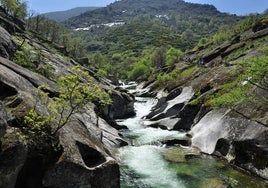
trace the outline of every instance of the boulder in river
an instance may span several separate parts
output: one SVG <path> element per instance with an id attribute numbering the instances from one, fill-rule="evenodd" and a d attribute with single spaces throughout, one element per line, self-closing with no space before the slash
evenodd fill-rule
<path id="1" fill-rule="evenodd" d="M 198 147 L 201 151 L 206 153 L 211 154 L 215 151 L 219 152 L 226 157 L 230 154 L 233 158 L 233 163 L 263 177 L 268 179 L 267 173 L 263 173 L 268 166 L 268 156 L 267 149 L 268 143 L 267 138 L 268 128 L 256 122 L 244 119 L 243 117 L 232 117 L 235 112 L 228 110 L 226 111 L 212 111 L 207 114 L 194 126 L 190 132 L 192 136 L 192 145 Z"/>

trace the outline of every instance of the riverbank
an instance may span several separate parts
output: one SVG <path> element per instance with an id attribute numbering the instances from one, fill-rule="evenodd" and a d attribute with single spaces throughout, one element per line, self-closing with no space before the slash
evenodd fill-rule
<path id="1" fill-rule="evenodd" d="M 161 188 L 176 188 L 215 187 L 266 187 L 268 184 L 264 181 L 234 168 L 229 164 L 227 160 L 210 155 L 204 154 L 200 150 L 195 147 L 178 144 L 189 138 L 186 131 L 171 130 L 167 130 L 159 128 L 154 128 L 150 126 L 150 119 L 146 119 L 158 103 L 157 98 L 147 97 L 148 98 L 136 97 L 136 101 L 133 106 L 136 112 L 136 116 L 128 119 L 118 120 L 118 123 L 129 128 L 120 132 L 130 145 L 120 148 L 117 156 L 120 164 L 121 187 L 126 188 L 146 187 Z M 189 95 L 183 93 L 179 98 L 181 102 L 189 99 Z M 167 142 L 176 144 L 168 147 Z"/>

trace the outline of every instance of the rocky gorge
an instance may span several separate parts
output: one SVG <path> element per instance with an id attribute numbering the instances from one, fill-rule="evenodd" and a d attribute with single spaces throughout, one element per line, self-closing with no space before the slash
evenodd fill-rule
<path id="1" fill-rule="evenodd" d="M 264 19 L 256 25 L 242 33 L 238 33 L 234 37 L 220 45 L 201 46 L 197 49 L 190 52 L 175 65 L 179 75 L 175 80 L 168 81 L 162 87 L 155 81 L 150 81 L 139 87 L 146 89 L 145 92 L 139 93 L 139 96 L 149 96 L 153 97 L 157 96 L 158 101 L 149 114 L 145 118 L 145 126 L 170 130 L 182 131 L 187 133 L 189 139 L 183 140 L 174 140 L 169 144 L 179 144 L 199 148 L 200 152 L 224 158 L 231 164 L 250 173 L 260 177 L 266 180 L 268 179 L 267 169 L 268 165 L 267 118 L 267 99 L 268 95 L 267 84 L 267 59 L 259 68 L 264 70 L 263 76 L 256 84 L 253 80 L 254 70 L 250 74 L 240 79 L 239 78 L 242 71 L 239 67 L 240 63 L 253 62 L 262 62 L 261 57 L 267 57 L 267 39 L 268 35 L 267 20 Z M 239 94 L 231 95 L 232 91 L 247 84 L 247 99 L 239 98 Z M 227 104 L 228 100 L 235 101 Z M 226 96 L 229 98 L 221 99 Z M 231 86 L 233 83 L 235 87 Z"/>
<path id="2" fill-rule="evenodd" d="M 0 28 L 0 134 L 1 141 L 0 154 L 0 187 L 11 188 L 65 187 L 76 188 L 87 187 L 106 188 L 120 187 L 120 171 L 118 162 L 115 158 L 117 148 L 128 144 L 122 136 L 120 130 L 127 128 L 116 120 L 135 116 L 134 104 L 135 100 L 134 95 L 138 97 L 151 97 L 157 101 L 143 118 L 145 127 L 149 127 L 153 131 L 160 129 L 167 131 L 167 135 L 174 131 L 181 131 L 185 137 L 181 138 L 179 134 L 163 141 L 160 144 L 197 148 L 198 152 L 193 155 L 182 156 L 186 158 L 197 158 L 204 154 L 216 156 L 226 160 L 230 164 L 254 176 L 261 177 L 260 182 L 266 182 L 268 178 L 268 152 L 267 103 L 268 91 L 258 83 L 252 84 L 246 89 L 250 96 L 254 95 L 254 100 L 245 100 L 239 101 L 232 105 L 224 105 L 214 108 L 211 103 L 213 97 L 224 95 L 226 91 L 226 84 L 235 81 L 238 76 L 237 69 L 240 61 L 251 61 L 250 57 L 261 56 L 267 56 L 268 31 L 267 22 L 263 22 L 226 42 L 215 46 L 203 46 L 188 53 L 185 57 L 173 67 L 181 73 L 174 83 L 166 83 L 165 87 L 161 86 L 154 80 L 139 84 L 134 93 L 128 91 L 136 86 L 129 87 L 115 86 L 107 79 L 96 77 L 94 71 L 83 66 L 82 69 L 90 74 L 98 85 L 110 95 L 112 103 L 102 108 L 96 104 L 89 104 L 73 115 L 72 120 L 59 130 L 58 134 L 54 139 L 43 140 L 30 144 L 24 138 L 23 118 L 33 108 L 41 114 L 47 114 L 47 107 L 39 101 L 43 100 L 38 95 L 38 86 L 45 86 L 49 98 L 58 95 L 58 86 L 53 78 L 63 76 L 72 73 L 72 67 L 79 64 L 76 60 L 66 56 L 49 45 L 24 32 L 23 22 L 1 12 L 0 19 L 3 24 Z M 33 57 L 29 63 L 30 67 L 23 67 L 16 62 L 15 53 L 25 47 Z M 229 91 L 251 81 L 251 79 L 241 80 L 234 86 L 227 89 Z M 267 74 L 260 80 L 266 84 Z"/>

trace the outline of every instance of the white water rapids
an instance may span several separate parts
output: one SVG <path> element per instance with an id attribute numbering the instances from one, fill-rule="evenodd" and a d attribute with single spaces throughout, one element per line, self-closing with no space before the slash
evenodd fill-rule
<path id="1" fill-rule="evenodd" d="M 127 119 L 119 123 L 127 126 L 130 130 L 124 136 L 135 138 L 132 142 L 132 146 L 127 146 L 120 149 L 120 158 L 123 165 L 127 166 L 130 171 L 134 171 L 135 174 L 139 174 L 139 178 L 135 178 L 131 179 L 126 173 L 124 178 L 130 178 L 129 183 L 131 184 L 130 187 L 135 187 L 174 188 L 185 188 L 184 184 L 176 178 L 176 174 L 169 169 L 167 163 L 163 158 L 161 154 L 164 148 L 158 144 L 160 141 L 164 141 L 170 139 L 177 139 L 185 137 L 185 133 L 180 133 L 176 131 L 171 131 L 146 127 L 144 127 L 144 121 L 142 117 L 148 114 L 157 101 L 152 99 L 136 98 L 138 101 L 135 103 L 136 117 Z"/>
<path id="2" fill-rule="evenodd" d="M 120 164 L 121 188 L 175 188 L 218 187 L 251 187 L 266 188 L 266 184 L 252 177 L 246 175 L 231 168 L 223 162 L 208 156 L 199 155 L 199 151 L 197 151 L 193 148 L 173 147 L 166 147 L 162 143 L 164 141 L 176 139 L 185 139 L 186 134 L 178 131 L 171 131 L 148 127 L 145 125 L 149 125 L 149 121 L 142 118 L 149 114 L 153 106 L 157 103 L 157 99 L 136 97 L 136 101 L 134 105 L 136 112 L 135 117 L 122 120 L 118 120 L 118 124 L 127 126 L 128 130 L 121 132 L 125 138 L 129 141 L 129 145 L 119 149 L 118 158 Z M 227 136 L 225 132 L 232 131 L 223 119 L 226 112 L 210 112 L 203 117 L 195 127 L 191 130 L 193 145 L 208 153 L 212 153 L 218 138 L 223 138 Z M 180 96 L 174 98 L 180 102 L 188 101 L 193 92 L 189 88 L 185 88 Z M 246 131 L 244 136 L 247 136 Z"/>

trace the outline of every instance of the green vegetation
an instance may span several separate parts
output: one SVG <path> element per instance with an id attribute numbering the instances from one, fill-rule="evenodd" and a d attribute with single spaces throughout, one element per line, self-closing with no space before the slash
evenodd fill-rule
<path id="1" fill-rule="evenodd" d="M 23 125 L 24 125 L 23 130 L 22 128 L 24 134 L 20 135 L 29 143 L 27 144 L 34 144 L 39 141 L 50 139 L 51 133 L 50 127 L 48 126 L 50 122 L 49 123 L 49 118 L 46 116 L 40 115 L 33 109 L 32 108 L 24 118 Z"/>
<path id="2" fill-rule="evenodd" d="M 0 2 L 2 6 L 6 11 L 7 12 L 10 14 L 11 14 L 16 17 L 24 19 L 27 15 L 27 6 L 26 2 L 25 2 L 18 0 L 0 0 Z"/>
<path id="3" fill-rule="evenodd" d="M 146 79 L 147 75 L 152 72 L 153 69 L 151 63 L 150 59 L 146 57 L 145 57 L 141 59 L 137 62 L 133 64 L 133 68 L 132 69 L 128 74 L 128 78 L 130 78 L 132 80 L 137 80 L 139 78 Z"/>
<path id="4" fill-rule="evenodd" d="M 16 52 L 14 56 L 13 61 L 20 65 L 21 66 L 25 68 L 27 68 L 31 70 L 34 70 L 36 67 L 36 65 L 34 65 L 35 56 L 33 54 L 33 50 L 30 46 L 26 45 L 28 46 L 23 46 L 18 50 Z"/>
<path id="5" fill-rule="evenodd" d="M 81 30 L 75 32 L 75 35 L 81 37 L 86 44 L 85 48 L 90 54 L 90 60 L 96 54 L 101 54 L 111 69 L 101 68 L 108 74 L 113 74 L 118 77 L 123 78 L 135 78 L 134 74 L 138 75 L 145 74 L 156 68 L 161 68 L 165 65 L 171 66 L 179 61 L 182 52 L 192 49 L 199 40 L 201 45 L 206 44 L 208 38 L 215 34 L 221 28 L 232 27 L 241 17 L 221 13 L 217 11 L 215 7 L 208 5 L 203 5 L 188 3 L 178 0 L 169 0 L 164 2 L 161 0 L 147 0 L 141 1 L 123 0 L 113 3 L 106 7 L 87 12 L 64 23 L 68 27 L 73 29 L 88 27 L 86 31 Z M 136 63 L 141 61 L 145 57 L 145 53 L 152 62 L 153 67 L 149 68 L 147 63 Z M 110 27 L 103 25 L 116 22 L 121 24 Z M 91 61 L 93 65 L 99 64 L 95 61 Z M 141 71 L 141 67 L 145 68 L 145 71 Z M 166 54 L 168 48 L 170 51 Z M 131 73 L 132 69 L 136 69 Z M 177 53 L 176 55 L 171 53 Z"/>
<path id="6" fill-rule="evenodd" d="M 172 85 L 177 83 L 175 82 L 186 79 L 190 76 L 197 70 L 197 66 L 193 66 L 181 71 L 179 69 L 175 69 L 173 70 L 169 73 L 162 73 L 157 76 L 157 80 L 158 84 L 163 85 Z"/>
<path id="7" fill-rule="evenodd" d="M 158 75 L 157 78 L 157 82 L 161 85 L 169 84 L 174 83 L 179 76 L 179 71 L 178 69 L 174 69 L 172 72 L 168 73 L 163 73 Z"/>
<path id="8" fill-rule="evenodd" d="M 55 75 L 54 75 L 52 66 L 50 64 L 46 63 L 41 50 L 36 49 L 32 46 L 24 39 L 20 36 L 16 36 L 12 38 L 16 41 L 16 43 L 20 45 L 15 54 L 14 53 L 13 61 L 19 65 L 32 71 L 40 74 L 51 80 L 55 80 Z"/>
<path id="9" fill-rule="evenodd" d="M 77 59 L 85 56 L 86 54 L 86 47 L 85 43 L 82 39 L 81 37 L 75 37 L 75 35 L 69 30 L 63 27 L 63 26 L 56 22 L 39 15 L 35 16 L 31 16 L 31 17 L 27 19 L 27 30 L 29 31 L 42 41 L 58 49 L 58 51 L 73 58 Z"/>
<path id="10" fill-rule="evenodd" d="M 140 79 L 145 80 L 147 80 L 153 72 L 154 73 L 161 70 L 162 69 L 172 69 L 175 64 L 179 62 L 181 58 L 183 53 L 178 49 L 171 47 L 167 49 L 167 48 L 160 47 L 162 48 L 156 48 L 149 50 L 144 50 L 141 57 L 134 63 L 125 70 L 129 70 L 127 75 L 129 79 L 134 80 Z M 162 83 L 166 81 L 175 79 L 175 75 L 177 74 L 175 69 L 175 71 L 168 74 L 170 75 L 165 74 L 167 73 L 160 73 L 162 74 L 158 75 L 158 79 L 162 81 L 159 81 Z"/>
<path id="11" fill-rule="evenodd" d="M 109 95 L 101 88 L 94 81 L 92 77 L 90 77 L 88 73 L 81 70 L 80 66 L 75 66 L 72 70 L 73 73 L 65 76 L 61 77 L 57 82 L 59 89 L 59 95 L 52 98 L 48 98 L 48 93 L 43 91 L 48 90 L 44 87 L 39 87 L 39 94 L 42 100 L 42 103 L 47 106 L 47 114 L 43 115 L 39 114 L 36 109 L 29 110 L 31 111 L 25 116 L 24 121 L 25 128 L 24 129 L 26 137 L 30 140 L 41 137 L 47 137 L 56 135 L 61 128 L 71 121 L 73 115 L 81 110 L 92 102 L 96 103 L 100 105 L 108 105 L 111 101 Z M 52 124 L 53 130 L 49 130 L 47 126 Z"/>
<path id="12" fill-rule="evenodd" d="M 268 18 L 266 18 L 268 15 L 265 15 L 265 14 L 261 16 L 256 14 L 250 14 L 250 15 L 241 20 L 235 25 L 221 25 L 217 32 L 210 38 L 201 38 L 194 48 L 196 50 L 200 47 L 205 45 L 210 44 L 211 47 L 221 44 L 226 41 L 231 39 L 238 34 L 243 32 L 249 29 L 251 29 L 257 26 L 262 22 Z"/>
<path id="13" fill-rule="evenodd" d="M 185 69 L 182 73 L 181 71 L 180 77 L 187 77 L 194 73 L 197 69 L 197 66 L 192 66 L 192 67 Z"/>
<path id="14" fill-rule="evenodd" d="M 210 103 L 214 108 L 225 107 L 232 107 L 237 104 L 243 100 L 247 97 L 246 93 L 246 89 L 249 87 L 243 86 L 236 86 L 238 85 L 234 86 L 236 87 L 228 88 L 228 93 L 227 90 L 221 90 L 221 92 L 217 94 L 213 97 L 211 97 Z M 223 87 L 225 87 L 224 85 Z"/>
<path id="15" fill-rule="evenodd" d="M 264 56 L 249 58 L 243 61 L 238 63 L 238 67 L 240 65 L 239 71 L 242 72 L 238 78 L 232 82 L 224 84 L 220 87 L 220 91 L 213 96 L 209 100 L 209 104 L 215 108 L 224 107 L 233 107 L 243 100 L 254 100 L 254 96 L 250 96 L 247 91 L 248 91 L 249 87 L 253 85 L 262 89 L 268 91 L 267 74 L 268 76 L 268 67 L 267 63 L 268 61 L 268 57 L 267 52 Z M 268 102 L 267 100 L 262 102 Z"/>
<path id="16" fill-rule="evenodd" d="M 181 57 L 182 57 L 182 53 L 181 50 L 173 48 L 172 46 L 171 48 L 167 50 L 166 55 L 166 64 L 171 67 L 172 66 L 173 66 L 177 63 L 178 63 Z"/>

